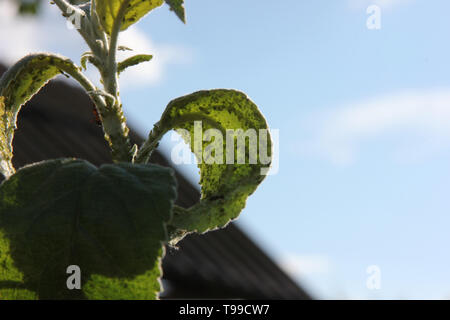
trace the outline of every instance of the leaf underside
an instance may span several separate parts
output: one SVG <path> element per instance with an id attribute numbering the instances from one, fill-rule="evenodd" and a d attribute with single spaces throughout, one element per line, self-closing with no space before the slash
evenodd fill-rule
<path id="1" fill-rule="evenodd" d="M 153 57 L 152 55 L 144 54 L 139 54 L 141 55 L 136 55 L 128 58 L 118 64 L 117 71 L 118 74 L 122 73 L 125 69 L 129 67 L 134 66 L 143 62 L 147 62 L 151 60 Z"/>
<path id="2" fill-rule="evenodd" d="M 125 163 L 96 167 L 85 161 L 70 159 L 59 159 L 38 163 L 21 169 L 0 185 L 0 299 L 36 299 L 155 299 L 160 289 L 159 278 L 161 274 L 160 261 L 163 254 L 162 242 L 167 240 L 166 224 L 172 217 L 172 204 L 176 196 L 176 183 L 171 170 L 155 165 L 136 165 Z M 76 265 L 81 268 L 82 290 L 68 290 L 66 284 L 68 276 L 66 270 L 69 265 Z"/>
<path id="3" fill-rule="evenodd" d="M 23 58 L 7 71 L 3 75 L 0 79 L 0 118 L 1 116 L 0 139 L 1 171 L 8 171 L 4 168 L 11 161 L 12 155 L 12 141 L 16 124 L 17 115 L 21 106 L 33 97 L 49 80 L 62 73 L 61 68 L 77 72 L 76 67 L 71 60 L 58 55 L 44 53 L 42 54 L 35 54 L 29 55 Z"/>
<path id="4" fill-rule="evenodd" d="M 184 4 L 184 0 L 165 0 L 165 1 L 169 6 L 171 10 L 175 12 L 175 13 L 178 17 L 183 23 L 186 23 L 185 13 Z"/>
<path id="5" fill-rule="evenodd" d="M 5 175 L 13 174 L 11 173 L 15 170 L 12 166 L 12 159 L 13 155 L 12 152 L 12 147 L 10 146 L 8 136 L 6 130 L 6 126 L 7 122 L 4 116 L 6 112 L 4 101 L 4 97 L 0 95 L 0 182 L 2 181 Z"/>
<path id="6" fill-rule="evenodd" d="M 200 202 L 186 211 L 180 208 L 176 210 L 173 222 L 174 227 L 181 230 L 203 232 L 224 226 L 231 220 L 236 218 L 244 207 L 248 196 L 252 194 L 266 176 L 261 174 L 261 169 L 269 167 L 270 163 L 262 164 L 259 158 L 256 164 L 249 164 L 248 155 L 245 164 L 236 164 L 236 157 L 234 164 L 226 164 L 225 159 L 223 164 L 209 164 L 204 161 L 199 165 L 200 171 L 200 179 L 202 198 Z M 155 129 L 160 130 L 164 133 L 172 129 L 184 129 L 190 131 L 190 140 L 186 141 L 195 154 L 194 121 L 198 120 L 202 121 L 203 133 L 210 128 L 218 129 L 225 135 L 227 129 L 241 129 L 245 131 L 252 128 L 257 132 L 261 129 L 268 129 L 266 121 L 255 104 L 244 93 L 233 90 L 218 89 L 207 91 L 201 91 L 173 100 L 167 107 Z M 268 133 L 267 138 L 268 156 L 271 157 L 271 139 Z M 226 141 L 224 137 L 222 154 L 226 156 Z M 202 147 L 204 151 L 211 142 L 203 141 Z M 248 153 L 250 141 L 246 140 L 245 145 Z"/>
<path id="7" fill-rule="evenodd" d="M 135 23 L 151 11 L 164 3 L 164 0 L 131 0 L 128 4 L 120 29 L 125 31 L 130 26 Z M 121 6 L 126 0 L 96 0 L 96 9 L 103 28 L 106 33 L 111 34 L 114 22 L 118 15 Z"/>

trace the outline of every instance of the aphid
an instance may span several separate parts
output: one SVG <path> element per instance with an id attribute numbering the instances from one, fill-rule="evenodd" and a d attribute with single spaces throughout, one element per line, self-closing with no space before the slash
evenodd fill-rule
<path id="1" fill-rule="evenodd" d="M 94 119 L 92 121 L 96 123 L 99 127 L 100 126 L 102 125 L 101 121 L 100 116 L 94 103 L 93 105 L 92 112 L 94 116 Z"/>

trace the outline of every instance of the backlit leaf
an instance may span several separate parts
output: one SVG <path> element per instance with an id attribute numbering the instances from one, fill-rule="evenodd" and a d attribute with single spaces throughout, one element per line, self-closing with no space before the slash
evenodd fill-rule
<path id="1" fill-rule="evenodd" d="M 170 6 L 171 10 L 175 12 L 175 13 L 178 17 L 183 23 L 186 23 L 185 14 L 184 4 L 184 0 L 165 0 L 166 3 Z"/>
<path id="2" fill-rule="evenodd" d="M 0 153 L 2 165 L 0 167 L 6 177 L 14 172 L 4 172 L 6 166 L 12 167 L 10 163 L 12 155 L 12 142 L 16 125 L 17 115 L 22 105 L 32 98 L 46 83 L 57 75 L 63 73 L 62 69 L 67 70 L 73 70 L 74 74 L 78 72 L 77 68 L 72 61 L 59 55 L 49 54 L 32 54 L 23 58 L 8 70 L 0 79 L 0 117 L 1 121 L 0 130 Z"/>
<path id="3" fill-rule="evenodd" d="M 176 183 L 171 170 L 155 165 L 135 165 L 128 163 L 105 165 L 98 168 L 85 161 L 69 159 L 59 159 L 38 163 L 21 169 L 2 183 L 0 187 L 0 297 L 13 298 L 19 295 L 42 299 L 155 299 L 160 289 L 159 278 L 161 274 L 160 261 L 163 254 L 163 242 L 167 241 L 166 223 L 172 218 L 172 204 L 176 196 Z M 78 265 L 81 270 L 81 290 L 67 290 L 66 281 L 69 276 L 65 271 L 69 265 Z"/>
<path id="4" fill-rule="evenodd" d="M 12 166 L 12 149 L 9 144 L 8 139 L 6 132 L 6 126 L 7 122 L 4 118 L 6 111 L 4 101 L 4 97 L 0 95 L 0 183 L 3 177 L 11 175 L 14 171 L 14 168 Z"/>
<path id="5" fill-rule="evenodd" d="M 134 66 L 143 62 L 147 62 L 151 60 L 153 57 L 152 55 L 144 54 L 139 54 L 141 55 L 136 55 L 128 58 L 118 64 L 117 70 L 118 74 L 122 73 L 125 69 L 131 66 Z"/>
<path id="6" fill-rule="evenodd" d="M 202 158 L 203 152 L 203 161 L 199 164 L 202 198 L 200 202 L 187 210 L 177 208 L 171 225 L 180 230 L 202 232 L 219 227 L 223 227 L 231 220 L 237 217 L 245 205 L 247 197 L 252 194 L 265 177 L 264 173 L 271 161 L 271 140 L 266 121 L 255 104 L 243 93 L 232 90 L 217 89 L 219 90 L 201 91 L 176 99 L 169 103 L 165 111 L 138 155 L 138 161 L 145 162 L 148 155 L 146 148 L 152 149 L 166 132 L 172 129 L 186 129 L 189 133 L 189 137 L 185 138 L 198 159 Z M 261 149 L 261 145 L 255 146 L 256 141 L 245 140 L 244 163 L 238 163 L 236 155 L 230 164 L 227 154 L 226 131 L 239 129 L 245 132 L 253 129 L 259 137 L 259 141 L 264 144 L 266 155 L 265 159 L 260 158 L 260 153 L 256 153 L 256 163 L 250 163 L 250 150 Z M 202 126 L 200 130 L 204 136 L 208 129 L 217 129 L 223 134 L 223 147 L 217 150 L 222 152 L 222 164 L 213 163 L 205 161 L 205 151 L 212 142 L 197 136 L 194 121 L 202 121 Z M 232 138 L 229 147 L 232 153 L 237 155 L 236 138 Z M 261 130 L 267 133 L 265 143 L 263 135 L 259 134 Z"/>
<path id="7" fill-rule="evenodd" d="M 106 33 L 111 34 L 113 28 L 114 22 L 117 18 L 122 5 L 126 5 L 125 13 L 122 21 L 120 30 L 124 30 L 139 20 L 152 10 L 162 5 L 164 0 L 128 0 L 128 4 L 126 0 L 95 0 L 97 13 L 101 22 L 102 26 Z"/>

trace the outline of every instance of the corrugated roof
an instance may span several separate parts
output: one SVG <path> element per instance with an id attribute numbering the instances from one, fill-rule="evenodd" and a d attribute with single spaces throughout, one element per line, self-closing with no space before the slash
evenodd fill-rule
<path id="1" fill-rule="evenodd" d="M 308 295 L 290 278 L 237 226 L 232 223 L 224 229 L 201 235 L 189 235 L 179 243 L 179 249 L 167 248 L 163 264 L 166 291 L 161 296 L 168 298 L 233 298 L 278 299 L 309 299 Z M 95 124 L 92 112 L 92 101 L 80 90 L 60 81 L 52 81 L 22 109 L 19 116 L 18 127 L 14 141 L 14 165 L 18 168 L 26 164 L 53 158 L 74 157 L 85 159 L 96 165 L 111 162 L 109 149 L 103 137 L 102 129 Z M 198 190 L 183 177 L 177 173 L 179 185 L 179 196 L 177 202 L 180 206 L 188 207 L 195 203 L 200 197 Z M 159 153 L 155 152 L 152 161 L 163 165 L 170 166 L 169 162 Z M 132 130 L 130 136 L 138 144 L 144 140 Z M 0 66 L 0 74 L 5 69 Z"/>

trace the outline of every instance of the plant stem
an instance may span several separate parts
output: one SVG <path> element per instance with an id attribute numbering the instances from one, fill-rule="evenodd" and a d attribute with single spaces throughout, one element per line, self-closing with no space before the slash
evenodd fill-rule
<path id="1" fill-rule="evenodd" d="M 94 53 L 99 52 L 99 48 L 95 41 L 87 31 L 89 28 L 89 24 L 88 19 L 84 11 L 64 0 L 52 0 L 58 7 L 66 18 L 69 13 L 74 14 L 79 14 L 82 18 L 80 22 L 82 26 L 77 26 L 77 30 Z"/>
<path id="2" fill-rule="evenodd" d="M 112 151 L 112 157 L 114 162 L 132 162 L 133 158 L 132 147 L 128 136 L 129 130 L 126 124 L 126 120 L 123 113 L 118 90 L 118 81 L 116 55 L 118 37 L 123 18 L 130 0 L 127 0 L 123 2 L 114 23 L 110 38 L 109 43 L 105 32 L 102 30 L 94 9 L 91 10 L 91 16 L 89 20 L 85 12 L 77 7 L 72 5 L 65 0 L 53 0 L 65 15 L 74 12 L 82 16 L 81 25 L 78 31 L 86 42 L 94 55 L 98 60 L 104 62 L 98 65 L 105 92 L 110 95 L 105 95 L 105 99 L 100 99 L 97 88 L 93 87 L 88 90 L 98 110 L 103 127 L 105 138 L 108 142 Z"/>
<path id="3" fill-rule="evenodd" d="M 156 148 L 158 146 L 159 142 L 164 135 L 168 130 L 168 128 L 163 128 L 158 121 L 154 126 L 145 142 L 141 147 L 136 156 L 135 163 L 148 163 L 149 160 L 152 153 Z"/>
<path id="4" fill-rule="evenodd" d="M 133 153 L 131 144 L 128 136 L 129 130 L 126 124 L 126 120 L 123 113 L 118 86 L 118 80 L 116 54 L 117 48 L 118 38 L 123 19 L 130 0 L 126 0 L 122 4 L 115 19 L 111 33 L 108 45 L 103 48 L 104 55 L 103 58 L 104 63 L 100 71 L 106 94 L 107 93 L 114 97 L 115 99 L 106 98 L 107 106 L 104 110 L 100 110 L 100 114 L 105 134 L 105 138 L 109 143 L 112 150 L 113 160 L 119 162 L 133 162 Z"/>

